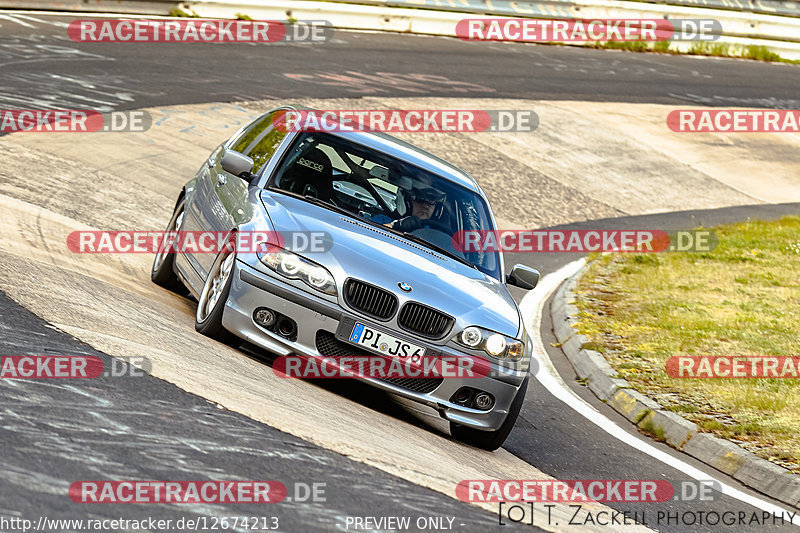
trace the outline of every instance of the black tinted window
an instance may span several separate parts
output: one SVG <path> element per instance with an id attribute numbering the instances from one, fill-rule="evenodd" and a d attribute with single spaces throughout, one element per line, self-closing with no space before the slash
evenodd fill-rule
<path id="1" fill-rule="evenodd" d="M 347 211 L 354 216 L 396 229 L 397 223 L 407 217 L 419 215 L 421 227 L 404 231 L 462 258 L 485 273 L 499 278 L 500 266 L 498 253 L 489 251 L 467 251 L 456 247 L 452 239 L 465 231 L 494 231 L 486 203 L 480 195 L 450 180 L 370 148 L 324 133 L 306 133 L 298 136 L 271 181 L 269 186 L 304 197 L 312 197 Z"/>
<path id="2" fill-rule="evenodd" d="M 267 114 L 254 123 L 231 147 L 232 150 L 242 153 L 252 158 L 254 162 L 253 172 L 257 173 L 266 162 L 270 159 L 285 136 L 286 132 L 275 128 L 273 122 L 280 113 L 285 113 L 285 109 Z"/>

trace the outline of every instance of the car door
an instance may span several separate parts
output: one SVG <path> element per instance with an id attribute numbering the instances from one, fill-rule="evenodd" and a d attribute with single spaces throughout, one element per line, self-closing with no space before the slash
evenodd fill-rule
<path id="1" fill-rule="evenodd" d="M 254 164 L 252 172 L 256 174 L 270 159 L 287 133 L 276 128 L 274 122 L 279 114 L 286 110 L 275 110 L 259 117 L 249 127 L 213 152 L 206 164 L 206 168 L 198 182 L 195 200 L 188 209 L 192 218 L 196 224 L 198 230 L 224 234 L 235 228 L 244 220 L 248 220 L 252 215 L 253 206 L 248 204 L 248 182 L 224 170 L 220 164 L 226 150 L 236 151 L 253 158 Z M 187 255 L 189 261 L 204 280 L 214 260 L 216 254 L 200 252 Z"/>

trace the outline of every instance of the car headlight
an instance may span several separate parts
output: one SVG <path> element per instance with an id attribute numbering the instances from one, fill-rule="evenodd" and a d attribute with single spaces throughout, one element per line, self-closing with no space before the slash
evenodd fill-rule
<path id="1" fill-rule="evenodd" d="M 486 339 L 484 348 L 487 353 L 493 356 L 497 357 L 501 355 L 506 349 L 506 339 L 501 335 L 496 333 L 491 335 Z"/>
<path id="2" fill-rule="evenodd" d="M 477 327 L 471 326 L 462 331 L 459 337 L 462 343 L 467 346 L 475 348 L 480 344 L 483 339 L 481 332 Z"/>
<path id="3" fill-rule="evenodd" d="M 456 335 L 452 340 L 458 344 L 477 350 L 482 350 L 489 355 L 500 359 L 513 360 L 519 360 L 523 357 L 524 351 L 524 345 L 521 341 L 475 326 L 469 326 Z"/>
<path id="4" fill-rule="evenodd" d="M 274 271 L 290 279 L 298 279 L 314 289 L 329 295 L 336 296 L 337 292 L 334 278 L 327 269 L 303 257 L 284 249 L 278 248 L 273 245 L 262 244 L 257 251 L 258 259 L 265 265 Z"/>

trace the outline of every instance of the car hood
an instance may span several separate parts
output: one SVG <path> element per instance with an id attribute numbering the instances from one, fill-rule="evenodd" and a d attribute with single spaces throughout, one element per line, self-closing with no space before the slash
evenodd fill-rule
<path id="1" fill-rule="evenodd" d="M 472 324 L 513 337 L 520 332 L 520 317 L 516 304 L 505 286 L 496 279 L 451 258 L 369 224 L 292 196 L 264 191 L 261 197 L 275 232 L 323 232 L 324 251 L 301 250 L 288 238 L 284 246 L 326 267 L 333 274 L 338 286 L 340 303 L 344 303 L 341 294 L 345 278 L 356 278 L 381 287 L 395 294 L 401 305 L 406 301 L 415 301 L 435 308 L 456 318 L 455 331 Z M 412 287 L 411 292 L 404 292 L 398 286 L 403 281 Z"/>

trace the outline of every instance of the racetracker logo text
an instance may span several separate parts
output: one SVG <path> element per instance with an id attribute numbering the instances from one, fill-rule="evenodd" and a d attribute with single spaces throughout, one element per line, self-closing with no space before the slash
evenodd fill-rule
<path id="1" fill-rule="evenodd" d="M 29 356 L 0 356 L 0 379 L 51 379 L 55 378 L 72 379 L 93 379 L 101 376 L 106 377 L 142 376 L 151 371 L 152 366 L 149 360 L 140 356 L 110 359 L 109 364 L 105 365 L 103 360 L 96 356 L 72 355 L 57 355 Z"/>
<path id="2" fill-rule="evenodd" d="M 666 370 L 668 375 L 675 378 L 693 378 L 697 379 L 718 378 L 776 378 L 780 379 L 791 378 L 800 378 L 800 356 L 791 357 L 783 356 L 673 356 L 666 361 Z"/>
<path id="3" fill-rule="evenodd" d="M 534 111 L 526 110 L 454 110 L 448 109 L 406 110 L 394 109 L 372 110 L 303 110 L 287 111 L 277 114 L 273 121 L 275 128 L 280 131 L 327 132 L 376 131 L 391 133 L 408 132 L 456 132 L 467 133 L 490 132 L 528 132 L 536 130 L 539 123 L 538 115 Z"/>
<path id="4" fill-rule="evenodd" d="M 314 253 L 323 253 L 329 250 L 332 244 L 330 233 L 319 231 L 274 232 L 270 231 L 239 231 L 232 235 L 228 232 L 196 231 L 159 232 L 153 231 L 92 231 L 76 231 L 69 234 L 66 241 L 69 250 L 74 253 L 135 253 L 170 253 L 217 254 L 231 246 L 239 253 L 255 253 L 261 251 L 277 251 L 284 248 L 289 248 L 295 252 Z"/>
<path id="5" fill-rule="evenodd" d="M 452 245 L 456 250 L 467 253 L 486 252 L 542 253 L 564 252 L 568 253 L 613 252 L 654 253 L 659 252 L 709 252 L 715 248 L 718 240 L 713 232 L 706 230 L 686 230 L 674 231 L 652 230 L 499 230 L 495 231 L 481 230 L 465 230 L 456 232 L 452 238 Z"/>
<path id="6" fill-rule="evenodd" d="M 90 110 L 57 110 L 30 109 L 26 110 L 0 110 L 0 133 L 31 132 L 52 132 L 56 133 L 77 132 L 142 132 L 148 130 L 152 124 L 152 117 L 148 112 L 139 110 L 129 111 L 117 111 L 105 114 Z"/>
<path id="7" fill-rule="evenodd" d="M 79 481 L 72 484 L 69 489 L 69 496 L 75 503 L 129 503 L 198 504 L 207 503 L 252 504 L 277 503 L 286 499 L 287 489 L 283 483 L 276 481 L 135 481 Z"/>
<path id="8" fill-rule="evenodd" d="M 273 370 L 279 378 L 321 379 L 360 378 L 387 379 L 394 378 L 437 379 L 446 378 L 480 378 L 489 375 L 491 371 L 491 364 L 482 358 L 467 356 L 446 356 L 396 357 L 376 355 L 353 355 L 337 357 L 322 357 L 284 356 L 277 358 L 273 365 Z"/>
<path id="9" fill-rule="evenodd" d="M 321 20 L 312 20 L 298 21 L 292 24 L 271 20 L 255 21 L 237 20 L 199 19 L 107 19 L 75 20 L 68 26 L 68 35 L 71 40 L 77 42 L 152 42 L 157 43 L 240 42 L 257 43 L 296 42 L 324 42 L 332 38 L 333 28 L 329 21 Z"/>
<path id="10" fill-rule="evenodd" d="M 664 480 L 466 480 L 460 482 L 455 489 L 458 499 L 467 502 L 594 502 L 666 502 L 674 497 L 674 489 L 672 484 Z"/>
<path id="11" fill-rule="evenodd" d="M 669 113 L 666 120 L 670 130 L 674 132 L 717 132 L 732 133 L 754 132 L 795 133 L 800 132 L 800 110 L 731 109 L 718 109 L 712 110 L 702 109 L 700 110 L 674 110 Z"/>
<path id="12" fill-rule="evenodd" d="M 467 18 L 459 21 L 456 27 L 456 35 L 463 40 L 537 42 L 627 42 L 687 41 L 693 40 L 714 41 L 721 35 L 722 27 L 719 21 L 711 19 L 560 19 Z"/>

